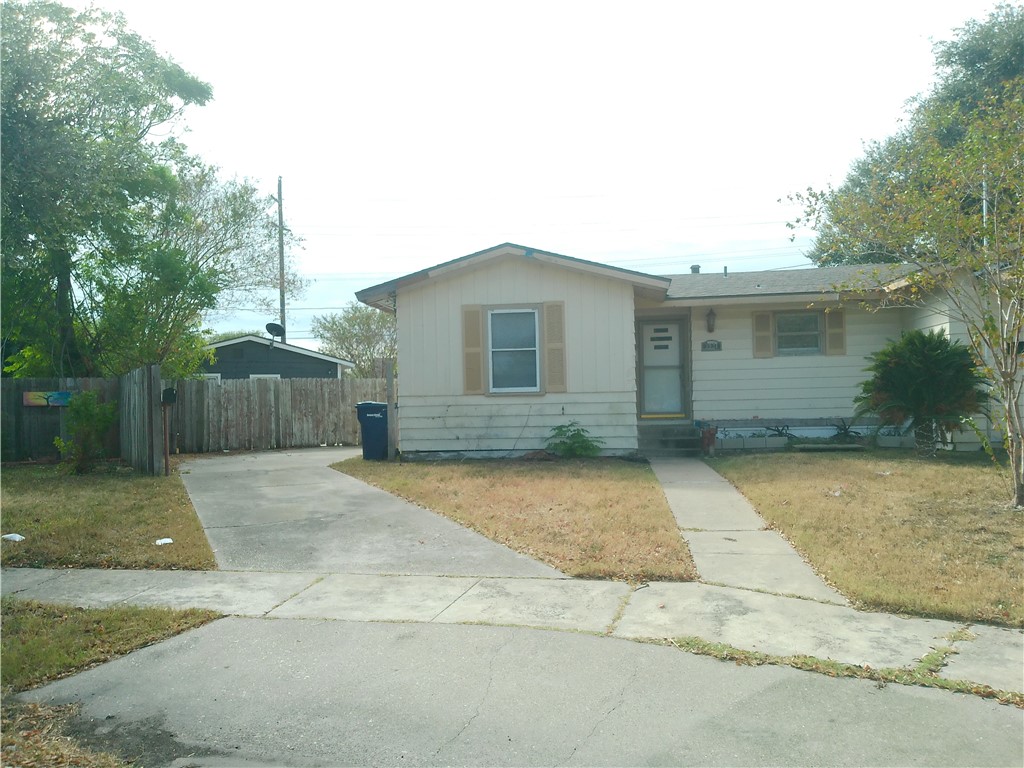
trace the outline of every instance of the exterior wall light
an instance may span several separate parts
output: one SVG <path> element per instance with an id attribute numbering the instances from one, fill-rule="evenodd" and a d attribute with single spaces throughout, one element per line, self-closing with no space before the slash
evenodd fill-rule
<path id="1" fill-rule="evenodd" d="M 716 318 L 716 314 L 713 308 L 710 308 L 706 314 L 705 318 L 706 324 L 706 329 L 708 333 L 713 333 L 715 330 Z"/>

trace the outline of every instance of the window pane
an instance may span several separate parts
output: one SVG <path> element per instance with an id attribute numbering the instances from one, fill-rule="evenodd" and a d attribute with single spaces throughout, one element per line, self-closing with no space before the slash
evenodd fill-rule
<path id="1" fill-rule="evenodd" d="M 522 312 L 492 312 L 490 316 L 491 328 L 491 349 L 534 349 L 536 345 L 536 314 L 532 310 Z"/>
<path id="2" fill-rule="evenodd" d="M 492 385 L 494 389 L 502 389 L 525 388 L 534 389 L 538 387 L 537 368 L 537 356 L 535 351 L 493 351 L 491 356 L 492 370 Z"/>
<path id="3" fill-rule="evenodd" d="M 779 334 L 788 333 L 801 333 L 812 332 L 816 333 L 819 329 L 818 321 L 820 316 L 816 313 L 803 313 L 799 314 L 776 315 L 776 329 Z"/>
<path id="4" fill-rule="evenodd" d="M 804 352 L 809 353 L 816 353 L 820 351 L 820 336 L 816 333 L 811 334 L 793 334 L 779 335 L 777 342 L 777 348 L 780 354 L 790 353 L 791 354 Z"/>

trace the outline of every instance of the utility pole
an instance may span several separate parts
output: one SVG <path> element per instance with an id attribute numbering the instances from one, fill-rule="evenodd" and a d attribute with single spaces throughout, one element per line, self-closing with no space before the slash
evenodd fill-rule
<path id="1" fill-rule="evenodd" d="M 284 330 L 281 336 L 281 342 L 286 343 L 286 331 L 285 311 L 286 307 L 285 300 L 285 272 L 284 249 L 283 211 L 282 190 L 282 179 L 279 175 L 277 191 L 278 215 L 279 272 L 279 290 L 280 310 L 279 323 Z"/>

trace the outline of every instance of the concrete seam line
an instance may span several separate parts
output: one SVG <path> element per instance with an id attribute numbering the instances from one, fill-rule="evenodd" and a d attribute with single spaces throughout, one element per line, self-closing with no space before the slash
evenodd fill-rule
<path id="1" fill-rule="evenodd" d="M 262 614 L 263 618 L 267 616 L 272 612 L 286 603 L 323 581 L 328 574 L 318 574 L 313 576 L 312 580 L 303 587 L 274 605 Z"/>
<path id="2" fill-rule="evenodd" d="M 472 589 L 479 585 L 483 579 L 478 577 L 474 582 L 435 615 L 430 619 L 428 623 L 431 623 L 435 621 L 446 611 L 463 597 Z"/>
<path id="3" fill-rule="evenodd" d="M 645 583 L 631 590 L 620 598 L 620 603 L 611 621 L 605 629 L 604 634 L 609 635 L 613 635 L 630 602 L 633 595 L 638 589 L 646 588 L 649 584 Z"/>

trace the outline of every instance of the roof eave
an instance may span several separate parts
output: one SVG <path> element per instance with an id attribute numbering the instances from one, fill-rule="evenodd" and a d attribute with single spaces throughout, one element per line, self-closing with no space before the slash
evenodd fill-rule
<path id="1" fill-rule="evenodd" d="M 262 344 L 270 347 L 277 346 L 304 355 L 349 368 L 355 368 L 355 362 L 327 355 L 283 342 L 252 335 L 246 335 L 211 343 L 204 346 L 205 348 L 213 350 L 239 343 L 250 341 Z"/>
<path id="2" fill-rule="evenodd" d="M 426 281 L 439 278 L 456 271 L 477 266 L 493 259 L 505 256 L 517 256 L 560 267 L 584 272 L 616 280 L 624 280 L 640 290 L 657 292 L 664 296 L 671 284 L 671 278 L 651 275 L 531 248 L 511 243 L 505 243 L 416 272 L 356 292 L 355 296 L 360 302 L 388 312 L 395 312 L 395 298 L 399 290 Z"/>

